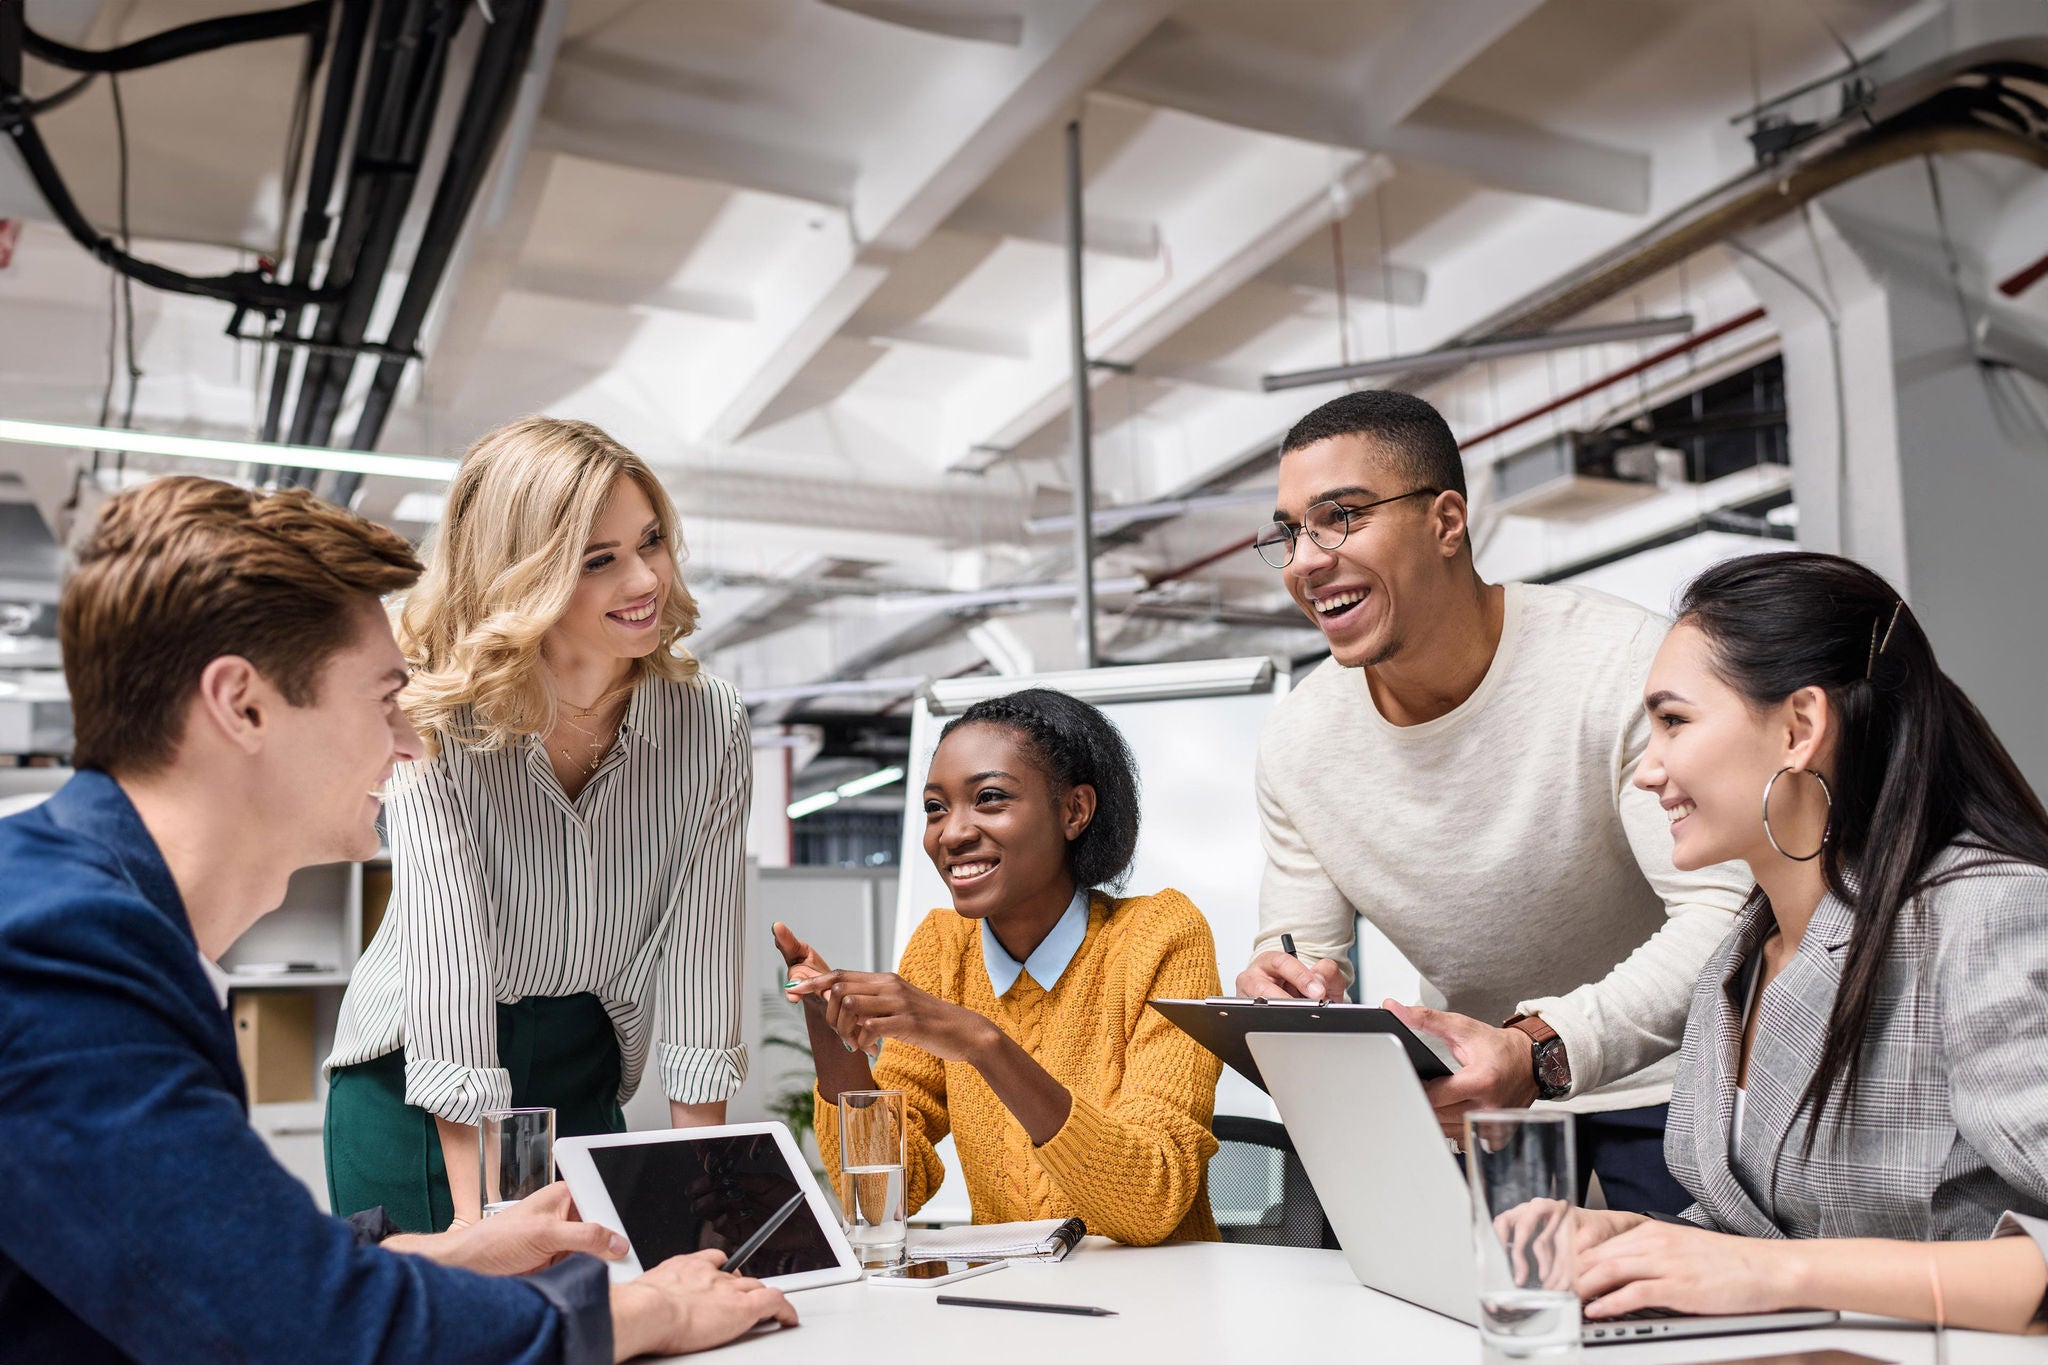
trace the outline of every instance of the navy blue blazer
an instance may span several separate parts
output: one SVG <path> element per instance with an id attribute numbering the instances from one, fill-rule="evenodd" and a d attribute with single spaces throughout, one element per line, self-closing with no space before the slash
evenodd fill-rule
<path id="1" fill-rule="evenodd" d="M 362 1244 L 349 1223 L 320 1212 L 305 1189 L 273 1160 L 249 1124 L 232 1026 L 198 961 L 194 936 L 171 874 L 131 803 L 111 777 L 83 770 L 42 806 L 0 822 L 0 1361 L 325 1362 L 610 1362 L 612 1343 L 606 1269 L 592 1257 L 578 1257 L 528 1279 L 488 1278 Z"/>

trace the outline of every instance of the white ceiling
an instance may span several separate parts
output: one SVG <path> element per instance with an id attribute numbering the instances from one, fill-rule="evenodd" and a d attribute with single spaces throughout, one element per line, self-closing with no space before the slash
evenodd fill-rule
<path id="1" fill-rule="evenodd" d="M 811 575 L 962 590 L 1072 574 L 1066 538 L 1025 534 L 1024 517 L 1057 509 L 1071 481 L 1061 128 L 1081 118 L 1089 231 L 1085 276 L 1089 351 L 1131 372 L 1098 374 L 1094 396 L 1097 497 L 1121 503 L 1180 494 L 1263 446 L 1336 388 L 1259 393 L 1260 374 L 1423 349 L 1458 334 L 1753 164 L 1736 118 L 1757 100 L 1837 70 L 1943 11 L 1935 0 L 569 0 L 544 25 L 536 94 L 516 122 L 381 449 L 451 455 L 492 424 L 536 409 L 598 421 L 658 465 L 684 510 L 693 566 L 706 590 L 712 666 L 759 687 L 858 672 L 954 672 L 1009 649 L 1061 663 L 1057 604 L 982 628 L 777 584 Z M 284 138 L 301 48 L 274 41 L 123 77 L 139 254 L 215 271 L 277 248 Z M 29 220 L 12 265 L 0 271 L 0 415 L 96 422 L 107 368 L 108 276 L 52 224 L 10 157 L 0 152 L 0 212 Z M 262 356 L 223 339 L 224 306 L 137 289 L 140 427 L 248 436 L 258 415 Z M 1112 597 L 1102 635 L 1116 657 L 1312 648 L 1265 568 L 1245 550 L 1138 601 Z M 1502 364 L 1434 391 L 1467 436 L 1658 345 L 1633 343 Z M 54 36 L 98 47 L 246 5 L 246 0 L 28 0 L 29 22 Z M 44 134 L 94 222 L 114 223 L 115 145 L 105 83 L 45 119 Z M 1177 519 L 1104 556 L 1097 574 L 1160 573 L 1233 543 L 1262 518 L 1240 506 Z M 1711 255 L 1611 303 L 1603 318 L 1691 311 L 1703 327 L 1755 306 L 1731 270 Z M 1609 394 L 1469 455 L 1493 459 L 1615 402 Z M 372 480 L 361 505 L 389 517 L 409 485 Z M 1768 325 L 1731 336 L 1689 364 L 1768 343 Z M 1526 529 L 1501 535 L 1523 573 L 1544 554 Z M 53 90 L 61 74 L 31 62 L 31 88 Z M 55 457 L 33 450 L 0 455 L 0 469 Z M 1337 252 L 1346 266 L 1340 336 Z"/>

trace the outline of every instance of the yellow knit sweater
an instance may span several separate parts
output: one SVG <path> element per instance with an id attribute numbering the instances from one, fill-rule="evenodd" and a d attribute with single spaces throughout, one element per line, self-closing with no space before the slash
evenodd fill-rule
<path id="1" fill-rule="evenodd" d="M 933 1145 L 952 1132 L 978 1224 L 1079 1216 L 1090 1230 L 1129 1244 L 1219 1238 L 1206 1193 L 1206 1166 L 1217 1145 L 1209 1129 L 1221 1061 L 1145 1004 L 1150 997 L 1204 998 L 1221 993 L 1208 921 L 1184 895 L 1171 890 L 1117 901 L 1095 893 L 1083 942 L 1049 993 L 1024 973 L 1001 999 L 995 998 L 983 959 L 979 922 L 948 909 L 931 911 L 905 947 L 898 973 L 910 984 L 989 1018 L 1071 1092 L 1073 1108 L 1060 1131 L 1038 1148 L 974 1067 L 890 1039 L 875 1066 L 876 1086 L 906 1091 L 908 1113 L 907 1201 L 914 1214 L 941 1184 L 945 1172 Z M 820 1153 L 836 1188 L 839 1171 L 838 1109 L 817 1095 L 815 1109 Z"/>

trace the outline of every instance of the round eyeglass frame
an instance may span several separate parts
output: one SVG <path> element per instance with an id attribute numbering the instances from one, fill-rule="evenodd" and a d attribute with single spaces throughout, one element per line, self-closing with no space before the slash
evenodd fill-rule
<path id="1" fill-rule="evenodd" d="M 1253 541 L 1262 560 L 1275 569 L 1285 569 L 1293 560 L 1297 536 L 1306 533 L 1315 545 L 1325 550 L 1334 551 L 1348 539 L 1353 517 L 1377 507 L 1422 495 L 1434 496 L 1444 491 L 1430 486 L 1347 508 L 1335 499 L 1326 499 L 1308 507 L 1303 527 L 1295 527 L 1277 519 L 1269 523 Z M 1341 526 L 1333 540 L 1327 541 L 1305 522 L 1313 520 L 1317 509 L 1326 505 L 1336 508 L 1341 515 Z M 1284 545 L 1284 556 L 1276 562 L 1270 552 Z M 1277 528 L 1281 534 L 1279 539 L 1266 539 L 1267 533 Z"/>

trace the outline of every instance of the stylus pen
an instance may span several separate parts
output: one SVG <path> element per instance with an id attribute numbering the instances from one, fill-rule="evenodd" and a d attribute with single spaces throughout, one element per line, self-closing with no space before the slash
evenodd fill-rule
<path id="1" fill-rule="evenodd" d="M 752 1236 L 745 1241 L 727 1260 L 723 1268 L 730 1273 L 737 1273 L 740 1266 L 769 1239 L 805 1200 L 804 1192 L 799 1190 Z"/>
<path id="2" fill-rule="evenodd" d="M 1299 957 L 1291 934 L 1283 933 L 1281 937 L 1281 946 L 1286 955 L 1297 958 Z"/>
<path id="3" fill-rule="evenodd" d="M 1117 1311 L 1098 1307 L 1025 1301 L 987 1299 L 939 1294 L 936 1301 L 941 1305 L 958 1306 L 1089 1316 L 1117 1316 Z"/>

